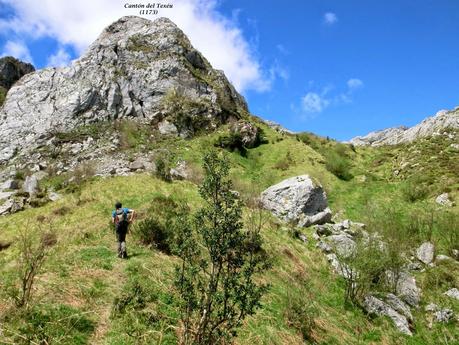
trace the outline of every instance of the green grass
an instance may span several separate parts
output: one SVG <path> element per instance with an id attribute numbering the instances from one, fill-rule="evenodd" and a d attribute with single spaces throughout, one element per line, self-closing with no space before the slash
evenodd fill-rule
<path id="1" fill-rule="evenodd" d="M 163 200 L 186 201 L 193 211 L 201 202 L 195 183 L 187 181 L 168 183 L 146 174 L 139 174 L 129 177 L 95 178 L 82 183 L 78 193 L 66 193 L 61 200 L 5 217 L 0 218 L 2 240 L 14 242 L 10 248 L 0 253 L 1 275 L 13 273 L 18 249 L 15 244 L 18 229 L 31 224 L 54 228 L 59 238 L 36 282 L 32 309 L 27 312 L 18 312 L 4 295 L 0 300 L 0 316 L 5 344 L 18 342 L 32 332 L 31 326 L 37 324 L 51 343 L 66 343 L 65 337 L 73 337 L 75 344 L 176 344 L 179 325 L 178 304 L 173 289 L 173 271 L 177 258 L 143 246 L 132 234 L 127 237 L 129 260 L 119 260 L 116 256 L 115 236 L 109 224 L 111 211 L 116 200 L 121 200 L 124 205 L 138 210 L 140 220 L 152 215 L 153 205 Z M 304 344 L 304 334 L 288 320 L 292 297 L 305 303 L 305 313 L 311 312 L 313 321 L 310 326 L 308 337 L 317 344 L 440 344 L 459 339 L 457 324 L 435 325 L 429 330 L 429 320 L 422 311 L 424 305 L 435 302 L 459 312 L 458 303 L 442 295 L 446 288 L 457 286 L 458 264 L 442 264 L 417 275 L 418 285 L 423 287 L 422 306 L 415 314 L 415 335 L 411 338 L 399 335 L 387 318 L 369 319 L 361 310 L 344 304 L 344 282 L 331 271 L 325 258 L 311 241 L 305 244 L 295 239 L 270 214 L 264 213 L 266 222 L 262 232 L 266 250 L 273 259 L 273 268 L 259 279 L 271 285 L 262 302 L 263 306 L 256 314 L 248 318 L 238 333 L 236 344 Z M 232 165 L 231 176 L 234 181 L 234 188 L 240 192 L 244 200 L 248 200 L 269 186 L 291 176 L 309 174 L 323 185 L 327 192 L 332 210 L 355 221 L 366 221 L 371 216 L 385 217 L 379 213 L 382 206 L 389 205 L 398 210 L 400 224 L 409 221 L 409 215 L 436 208 L 431 193 L 422 200 L 405 201 L 401 187 L 406 179 L 392 175 L 393 166 L 403 153 L 402 147 L 388 148 L 358 148 L 355 152 L 347 147 L 345 154 L 352 160 L 351 173 L 356 177 L 346 182 L 327 170 L 325 153 L 334 148 L 334 142 L 315 137 L 299 140 L 294 136 L 278 133 L 260 123 L 269 142 L 248 151 L 245 158 L 236 153 L 227 153 Z M 164 138 L 146 142 L 146 135 L 126 129 L 127 136 L 134 136 L 127 149 L 134 151 L 146 144 L 149 149 L 166 148 L 170 153 L 172 162 L 185 159 L 193 171 L 192 181 L 199 181 L 202 154 L 228 129 L 223 127 L 211 134 L 188 140 L 177 138 Z M 458 193 L 451 171 L 455 163 L 448 158 L 445 164 L 434 168 L 438 176 L 451 178 L 450 193 L 455 198 Z M 440 225 L 433 235 L 441 254 L 446 247 L 439 233 L 446 225 Z M 434 191 L 440 188 L 440 178 L 429 186 Z M 454 216 L 459 211 L 456 205 L 451 211 Z M 312 229 L 303 229 L 310 238 Z M 72 324 L 58 323 L 63 318 Z"/>

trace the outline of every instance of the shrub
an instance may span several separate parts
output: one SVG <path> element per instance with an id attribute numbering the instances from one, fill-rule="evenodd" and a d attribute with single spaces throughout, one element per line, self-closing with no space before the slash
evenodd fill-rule
<path id="1" fill-rule="evenodd" d="M 231 132 L 228 134 L 219 136 L 216 141 L 215 140 L 214 146 L 226 149 L 232 152 L 236 151 L 240 153 L 241 156 L 245 157 L 247 153 L 247 150 L 243 144 L 241 135 L 239 133 Z"/>
<path id="2" fill-rule="evenodd" d="M 347 181 L 352 180 L 353 176 L 350 171 L 351 166 L 349 160 L 346 156 L 342 155 L 339 150 L 334 150 L 325 154 L 326 169 L 332 173 L 340 179 Z"/>
<path id="3" fill-rule="evenodd" d="M 205 202 L 205 206 L 196 212 L 191 220 L 184 213 L 178 220 L 176 229 L 178 236 L 177 252 L 181 261 L 176 267 L 175 283 L 181 302 L 181 320 L 183 327 L 181 344 L 213 344 L 230 342 L 246 316 L 254 314 L 260 303 L 261 298 L 267 286 L 255 281 L 254 275 L 264 271 L 267 267 L 265 263 L 266 257 L 259 254 L 262 241 L 259 233 L 260 229 L 244 231 L 242 221 L 242 206 L 233 192 L 231 182 L 227 179 L 229 168 L 227 160 L 219 158 L 215 151 L 205 155 L 203 162 L 205 177 L 200 189 L 200 193 Z"/>
<path id="4" fill-rule="evenodd" d="M 167 182 L 171 182 L 172 178 L 170 172 L 170 165 L 164 158 L 160 157 L 157 157 L 155 161 L 156 170 L 155 172 L 155 176 L 162 180 Z"/>
<path id="5" fill-rule="evenodd" d="M 175 124 L 180 132 L 184 133 L 188 131 L 192 133 L 198 133 L 207 128 L 209 128 L 210 123 L 210 119 L 205 115 L 210 107 L 210 105 L 208 101 L 204 99 L 198 100 L 193 99 L 187 96 L 182 89 L 171 88 L 162 99 L 162 104 L 165 113 L 170 115 L 174 124 Z"/>
<path id="6" fill-rule="evenodd" d="M 12 281 L 8 282 L 7 294 L 12 298 L 17 307 L 21 307 L 28 306 L 32 297 L 33 287 L 36 277 L 39 273 L 49 253 L 51 247 L 56 244 L 56 235 L 52 232 L 46 232 L 39 228 L 34 228 L 28 224 L 19 230 L 19 234 L 17 242 L 19 250 L 19 256 L 17 260 L 17 266 L 14 272 Z"/>
<path id="7" fill-rule="evenodd" d="M 185 204 L 175 202 L 172 198 L 161 195 L 154 197 L 151 203 L 151 205 L 147 212 L 148 216 L 144 219 L 136 223 L 134 227 L 134 234 L 139 241 L 144 245 L 155 248 L 167 254 L 175 253 L 174 252 L 176 245 L 176 237 L 174 230 L 176 220 L 181 214 L 189 211 Z"/>
<path id="8" fill-rule="evenodd" d="M 159 221 L 155 218 L 149 217 L 144 220 L 138 222 L 135 226 L 135 232 L 136 236 L 141 243 L 148 246 L 152 246 L 161 251 L 167 254 L 171 254 L 171 244 L 170 244 L 172 235 L 170 231 Z"/>

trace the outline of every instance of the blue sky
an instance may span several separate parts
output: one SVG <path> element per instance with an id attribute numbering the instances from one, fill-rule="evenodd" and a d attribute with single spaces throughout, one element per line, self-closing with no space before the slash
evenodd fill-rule
<path id="1" fill-rule="evenodd" d="M 291 130 L 308 131 L 342 140 L 374 130 L 401 125 L 411 126 L 442 109 L 451 109 L 459 104 L 459 1 L 453 0 L 382 1 L 354 0 L 316 1 L 309 0 L 259 1 L 235 0 L 171 0 L 175 7 L 160 14 L 171 18 L 189 35 L 192 43 L 202 51 L 216 67 L 222 68 L 246 98 L 252 113 L 280 123 Z M 29 59 L 39 68 L 62 65 L 79 56 L 105 26 L 122 15 L 135 14 L 122 8 L 125 1 L 114 1 L 103 0 L 81 1 L 81 7 L 56 0 L 44 0 L 39 2 L 32 0 L 0 0 L 0 53 L 4 55 L 10 53 Z"/>

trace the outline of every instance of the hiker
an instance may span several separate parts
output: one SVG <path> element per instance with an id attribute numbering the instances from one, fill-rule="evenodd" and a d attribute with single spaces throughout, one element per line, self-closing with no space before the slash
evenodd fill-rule
<path id="1" fill-rule="evenodd" d="M 115 230 L 118 244 L 118 258 L 127 258 L 126 244 L 125 240 L 128 229 L 129 224 L 134 220 L 135 212 L 133 209 L 123 208 L 121 202 L 117 202 L 115 205 L 115 209 L 112 213 L 112 221 L 115 226 Z"/>

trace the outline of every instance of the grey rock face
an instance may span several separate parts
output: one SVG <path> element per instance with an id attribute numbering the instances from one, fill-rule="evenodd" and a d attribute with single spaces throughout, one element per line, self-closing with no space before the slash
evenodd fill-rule
<path id="1" fill-rule="evenodd" d="M 427 118 L 417 125 L 411 128 L 403 127 L 391 128 L 379 131 L 372 132 L 365 136 L 359 136 L 350 140 L 350 143 L 357 145 L 369 145 L 373 146 L 388 145 L 393 145 L 401 143 L 411 142 L 420 137 L 424 137 L 441 134 L 442 131 L 447 128 L 459 128 L 459 107 L 449 111 L 439 111 L 435 116 Z"/>
<path id="2" fill-rule="evenodd" d="M 331 212 L 327 207 L 327 198 L 325 193 L 321 186 L 314 183 L 308 175 L 302 175 L 287 179 L 266 189 L 261 195 L 261 202 L 264 208 L 269 210 L 280 219 L 289 222 L 294 222 L 303 226 L 308 226 L 313 224 L 324 223 L 331 218 Z"/>
<path id="3" fill-rule="evenodd" d="M 434 256 L 434 252 L 435 248 L 433 244 L 429 242 L 425 242 L 421 244 L 421 245 L 416 251 L 416 255 L 419 260 L 425 264 L 429 264 L 433 262 Z"/>
<path id="4" fill-rule="evenodd" d="M 121 118 L 143 119 L 157 124 L 165 118 L 183 123 L 184 118 L 177 118 L 177 113 L 169 113 L 167 103 L 186 109 L 184 115 L 196 119 L 212 128 L 230 117 L 237 117 L 248 110 L 245 101 L 228 81 L 222 72 L 214 70 L 204 57 L 192 47 L 188 39 L 176 25 L 166 18 L 159 18 L 154 21 L 132 16 L 122 18 L 107 27 L 83 56 L 66 68 L 48 68 L 26 75 L 11 88 L 0 115 L 3 120 L 0 126 L 0 159 L 10 159 L 15 151 L 34 147 L 45 140 L 51 131 L 64 132 L 84 124 Z M 176 97 L 164 97 L 171 94 Z M 192 107 L 186 108 L 191 103 Z"/>
<path id="5" fill-rule="evenodd" d="M 459 300 L 459 290 L 457 288 L 453 288 L 449 290 L 444 293 L 444 295 L 445 295 L 452 298 Z"/>
<path id="6" fill-rule="evenodd" d="M 373 314 L 380 316 L 387 316 L 391 319 L 399 331 L 407 335 L 412 335 L 407 318 L 396 311 L 388 304 L 375 297 L 370 295 L 365 297 L 363 305 L 365 309 L 368 313 Z"/>
<path id="7" fill-rule="evenodd" d="M 439 204 L 443 206 L 451 207 L 453 206 L 453 202 L 450 200 L 449 195 L 448 193 L 444 193 L 440 195 L 435 199 L 435 200 L 437 204 Z"/>

